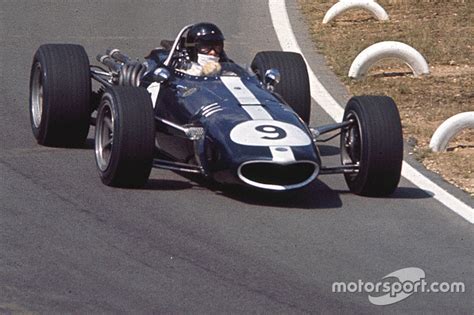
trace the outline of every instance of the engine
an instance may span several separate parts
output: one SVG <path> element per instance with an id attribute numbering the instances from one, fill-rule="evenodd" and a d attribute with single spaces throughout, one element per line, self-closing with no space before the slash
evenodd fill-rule
<path id="1" fill-rule="evenodd" d="M 117 49 L 108 49 L 104 55 L 101 54 L 97 55 L 97 60 L 101 63 L 108 67 L 110 71 L 109 76 L 109 83 L 116 85 L 133 86 L 138 87 L 140 84 L 140 80 L 145 72 L 146 70 L 146 66 L 137 61 L 132 60 L 131 58 L 121 52 Z"/>

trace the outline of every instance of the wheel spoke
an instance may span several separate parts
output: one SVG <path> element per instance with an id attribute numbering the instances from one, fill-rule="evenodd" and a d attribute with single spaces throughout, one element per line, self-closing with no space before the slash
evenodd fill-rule
<path id="1" fill-rule="evenodd" d="M 108 117 L 104 117 L 104 121 L 106 125 L 110 131 L 113 131 L 113 124 L 110 118 Z"/>
<path id="2" fill-rule="evenodd" d="M 111 137 L 111 138 L 104 142 L 103 147 L 104 148 L 108 147 L 109 146 L 113 143 L 113 137 Z"/>

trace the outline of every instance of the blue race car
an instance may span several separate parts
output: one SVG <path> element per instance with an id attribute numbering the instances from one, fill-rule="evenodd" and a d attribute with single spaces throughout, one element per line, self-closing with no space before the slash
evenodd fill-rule
<path id="1" fill-rule="evenodd" d="M 351 191 L 360 195 L 381 196 L 391 194 L 399 184 L 403 155 L 403 141 L 399 114 L 393 99 L 382 96 L 368 96 L 354 97 L 348 102 L 341 122 L 312 128 L 309 124 L 311 101 L 308 75 L 304 59 L 298 53 L 273 51 L 258 52 L 248 69 L 233 62 L 227 56 L 220 61 L 218 71 L 207 75 L 191 75 L 183 65 L 189 63 L 189 50 L 186 46 L 186 37 L 193 25 L 188 25 L 181 30 L 174 41 L 161 41 L 162 48 L 154 49 L 143 62 L 135 61 L 116 49 L 111 49 L 96 58 L 106 67 L 90 66 L 87 54 L 82 46 L 69 44 L 47 44 L 40 47 L 34 56 L 30 82 L 30 114 L 32 130 L 39 144 L 51 146 L 74 147 L 84 145 L 91 124 L 95 126 L 95 157 L 101 180 L 106 185 L 124 187 L 140 187 L 145 185 L 153 167 L 182 172 L 196 173 L 220 183 L 238 184 L 268 190 L 289 190 L 304 187 L 321 174 L 343 173 Z M 317 144 L 340 135 L 341 165 L 328 167 L 323 164 Z M 92 80 L 96 81 L 100 87 L 92 91 Z"/>

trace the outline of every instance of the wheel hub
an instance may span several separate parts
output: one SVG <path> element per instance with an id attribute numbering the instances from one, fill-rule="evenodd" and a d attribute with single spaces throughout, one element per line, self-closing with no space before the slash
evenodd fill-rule
<path id="1" fill-rule="evenodd" d="M 109 165 L 111 157 L 113 145 L 114 127 L 114 120 L 111 107 L 109 102 L 105 101 L 98 115 L 97 120 L 96 130 L 95 145 L 95 150 L 96 158 L 98 166 L 101 171 L 105 171 Z"/>
<path id="2" fill-rule="evenodd" d="M 360 124 L 357 117 L 354 113 L 350 112 L 346 117 L 345 120 L 349 120 L 353 122 L 351 125 L 344 129 L 341 138 L 343 142 L 341 147 L 342 151 L 342 164 L 346 165 L 350 164 L 359 165 L 361 160 L 361 148 L 362 144 L 361 141 L 360 128 Z M 351 176 L 356 177 L 357 174 L 348 175 Z"/>
<path id="3" fill-rule="evenodd" d="M 35 128 L 39 128 L 41 124 L 43 108 L 43 94 L 42 73 L 41 64 L 37 62 L 34 66 L 32 84 L 31 91 L 31 106 L 33 122 Z"/>

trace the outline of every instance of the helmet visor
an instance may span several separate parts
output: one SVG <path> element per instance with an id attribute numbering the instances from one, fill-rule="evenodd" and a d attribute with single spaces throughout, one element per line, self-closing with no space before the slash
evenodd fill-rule
<path id="1" fill-rule="evenodd" d="M 222 53 L 223 49 L 223 42 L 221 41 L 199 41 L 196 46 L 197 50 L 198 53 L 203 54 L 208 54 L 212 51 L 220 55 Z"/>

